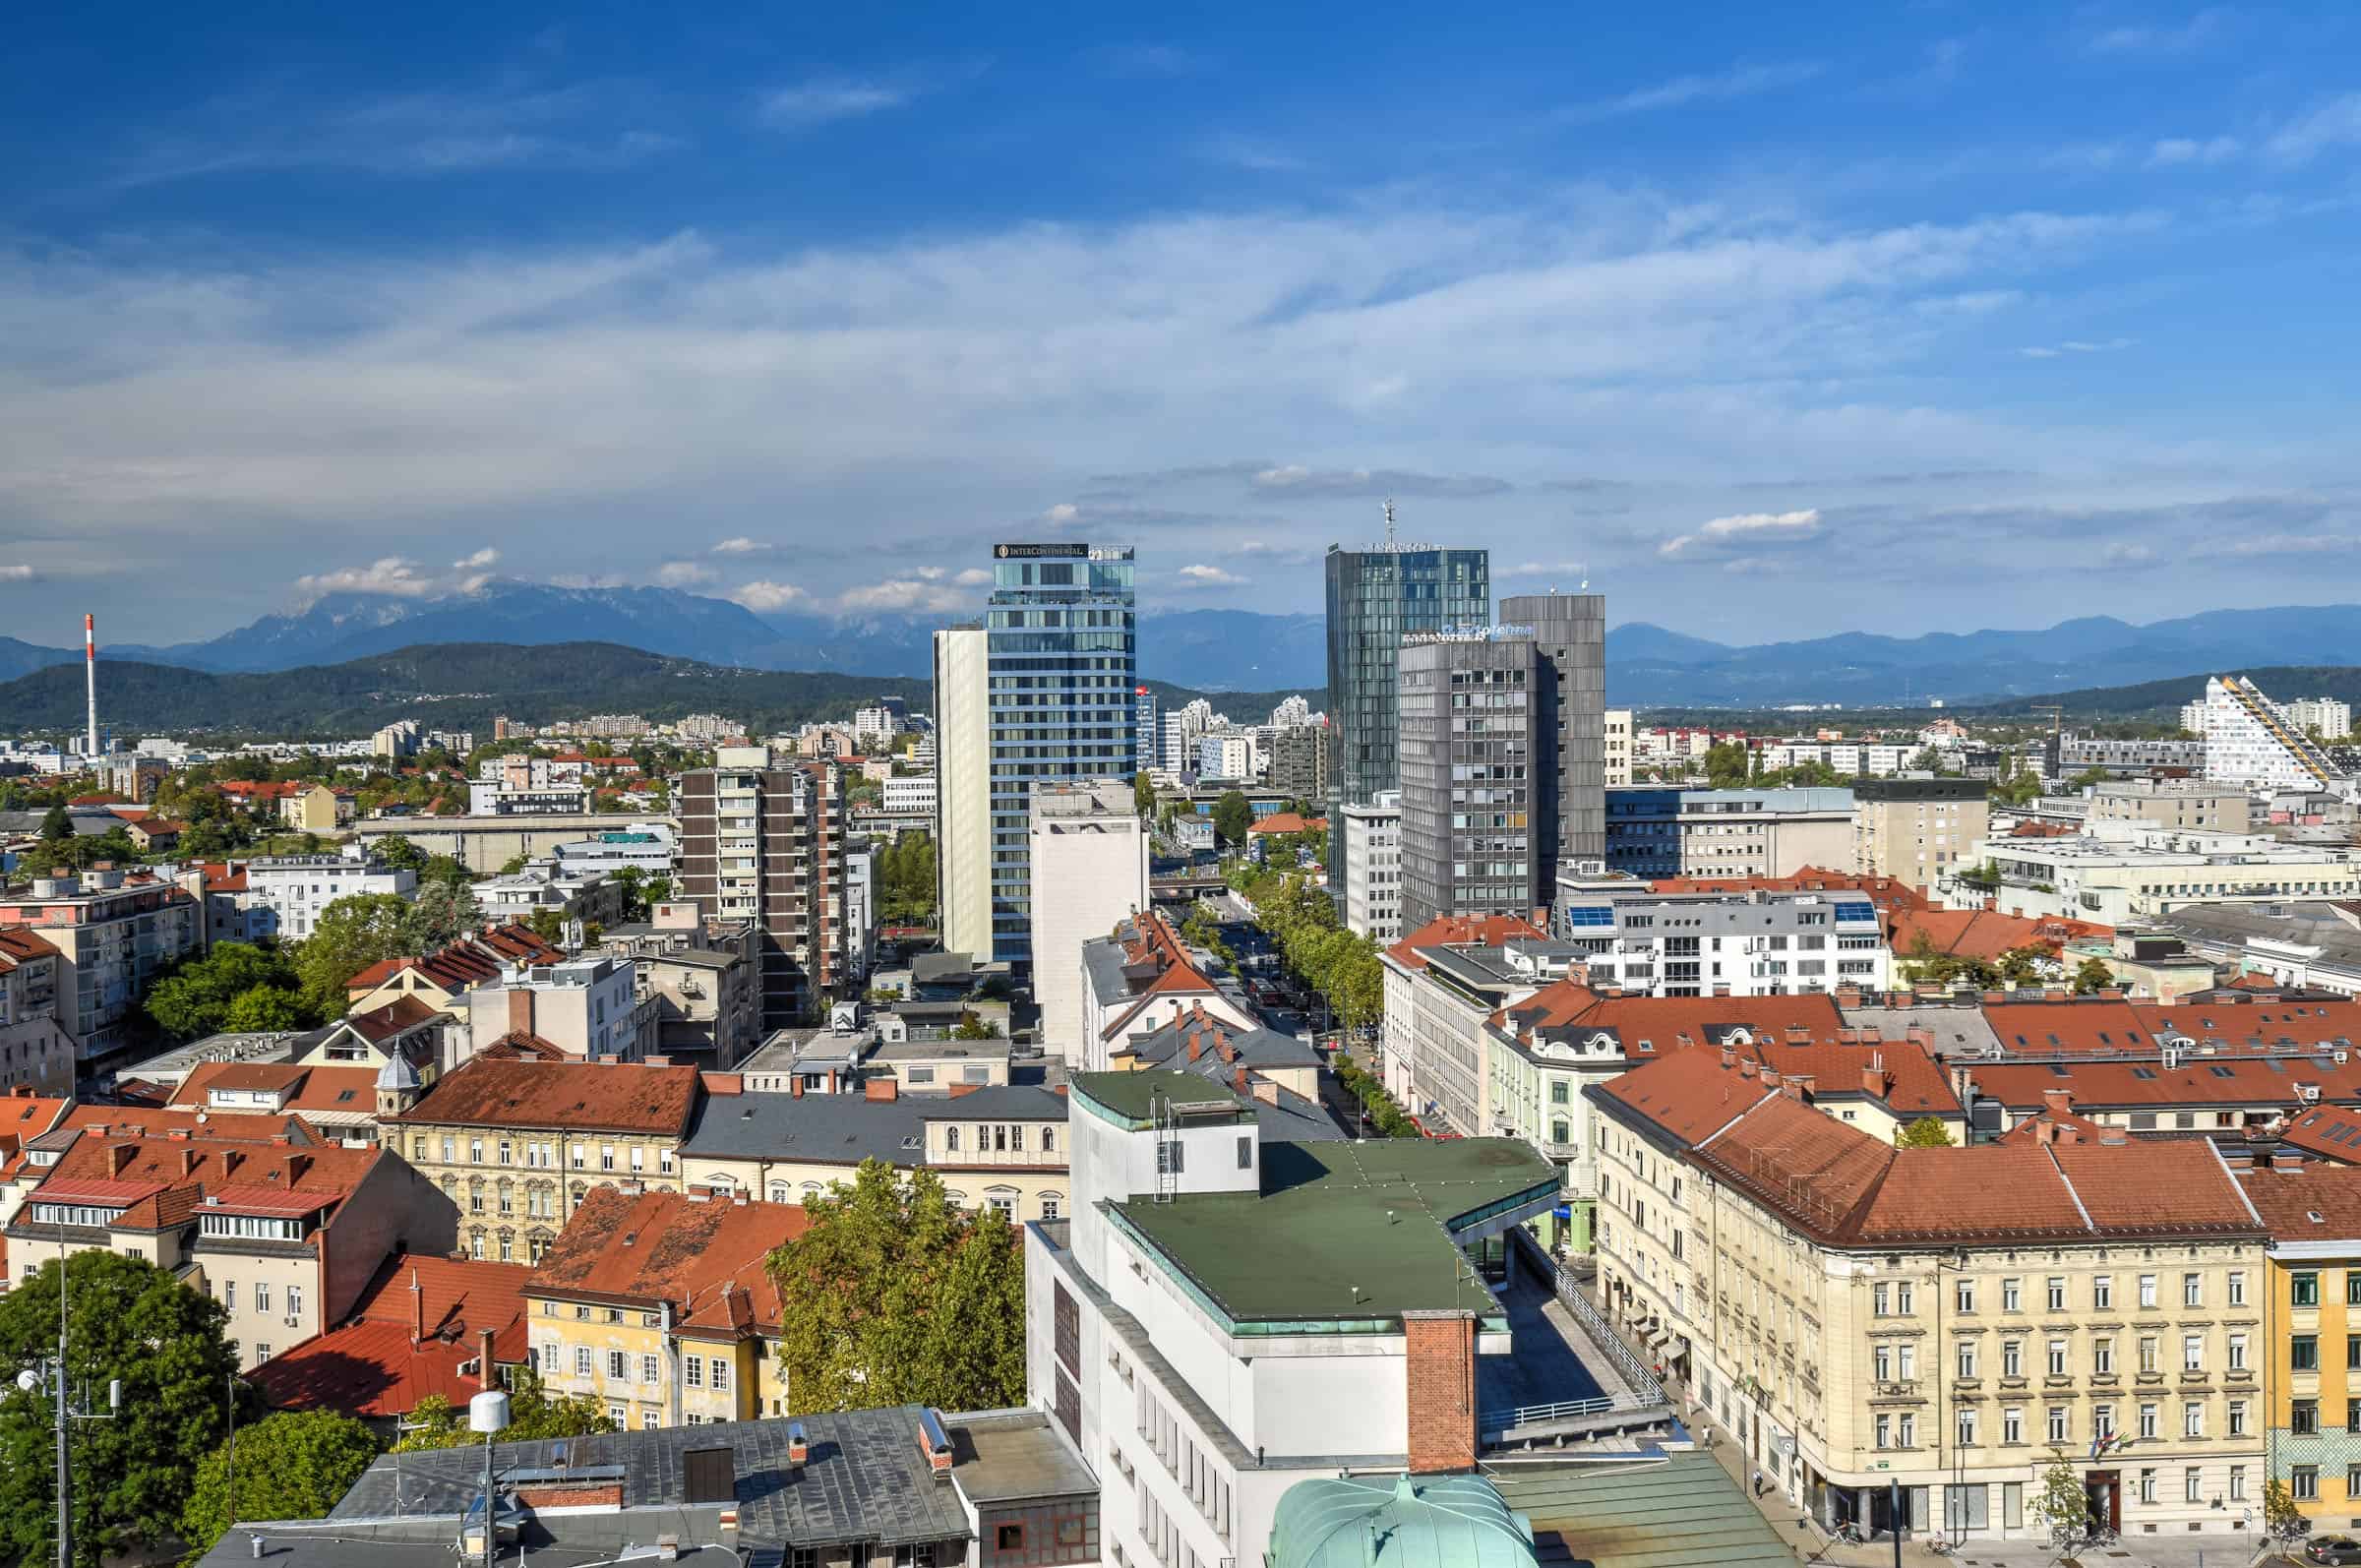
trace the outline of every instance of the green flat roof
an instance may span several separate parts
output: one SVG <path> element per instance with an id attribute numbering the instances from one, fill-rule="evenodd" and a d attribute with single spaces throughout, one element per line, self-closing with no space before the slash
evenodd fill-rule
<path id="1" fill-rule="evenodd" d="M 1117 1116 L 1144 1122 L 1152 1116 L 1151 1101 L 1159 1095 L 1180 1107 L 1217 1106 L 1236 1109 L 1244 1104 L 1231 1090 L 1212 1079 L 1174 1069 L 1156 1069 L 1131 1072 L 1098 1072 L 1074 1074 L 1069 1081 L 1072 1092 L 1085 1096 Z"/>
<path id="2" fill-rule="evenodd" d="M 1364 1142 L 1276 1143 L 1263 1147 L 1262 1192 L 1182 1194 L 1164 1204 L 1143 1198 L 1108 1205 L 1119 1223 L 1163 1255 L 1207 1306 L 1241 1332 L 1389 1332 L 1406 1311 L 1464 1309 L 1497 1317 L 1497 1304 L 1467 1264 L 1448 1227 L 1472 1225 L 1487 1211 L 1555 1200 L 1560 1175 L 1528 1145 L 1513 1139 L 1393 1139 Z"/>
<path id="3" fill-rule="evenodd" d="M 1521 1464 L 1499 1465 L 1491 1475 L 1505 1504 L 1531 1522 L 1543 1564 L 1573 1562 L 1607 1568 L 1793 1568 L 1798 1555 L 1708 1452 L 1676 1450 L 1659 1461 L 1530 1468 Z"/>

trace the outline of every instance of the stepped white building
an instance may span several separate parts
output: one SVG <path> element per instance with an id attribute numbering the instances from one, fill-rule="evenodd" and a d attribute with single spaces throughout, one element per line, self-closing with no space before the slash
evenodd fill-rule
<path id="1" fill-rule="evenodd" d="M 2329 790 L 2350 795 L 2354 781 L 2340 773 L 2320 746 L 2307 739 L 2301 726 L 2245 678 L 2230 675 L 2208 680 L 2205 720 L 2206 775 L 2209 781 L 2233 783 L 2252 788 Z"/>

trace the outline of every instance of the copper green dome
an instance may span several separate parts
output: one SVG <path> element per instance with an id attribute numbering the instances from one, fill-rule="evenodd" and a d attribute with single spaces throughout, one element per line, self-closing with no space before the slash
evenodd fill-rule
<path id="1" fill-rule="evenodd" d="M 1442 1476 L 1415 1478 L 1406 1474 L 1396 1478 L 1350 1478 L 1302 1481 L 1283 1494 L 1275 1512 L 1267 1568 L 1534 1568 L 1536 1558 L 1531 1522 L 1510 1510 L 1492 1483 L 1477 1476 Z"/>

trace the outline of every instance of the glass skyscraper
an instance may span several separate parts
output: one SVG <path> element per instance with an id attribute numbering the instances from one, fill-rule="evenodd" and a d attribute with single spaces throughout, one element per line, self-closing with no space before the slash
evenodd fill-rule
<path id="1" fill-rule="evenodd" d="M 1062 543 L 996 545 L 993 587 L 986 616 L 991 807 L 992 959 L 1030 963 L 1029 806 L 1035 782 L 1113 778 L 1128 781 L 1136 771 L 1136 619 L 1132 550 Z"/>
<path id="2" fill-rule="evenodd" d="M 1399 789 L 1398 662 L 1404 633 L 1484 626 L 1491 619 L 1487 550 L 1393 544 L 1353 551 L 1332 546 L 1326 555 L 1326 622 L 1332 754 L 1328 785 L 1331 893 L 1341 901 L 1345 894 L 1341 806 L 1372 801 L 1378 792 Z"/>

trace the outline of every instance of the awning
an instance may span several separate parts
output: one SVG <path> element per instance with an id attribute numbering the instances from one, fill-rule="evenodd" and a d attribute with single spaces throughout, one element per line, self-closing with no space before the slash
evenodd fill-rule
<path id="1" fill-rule="evenodd" d="M 1669 1330 L 1659 1328 L 1648 1336 L 1647 1343 L 1652 1347 L 1660 1352 L 1664 1351 L 1672 1337 Z"/>

